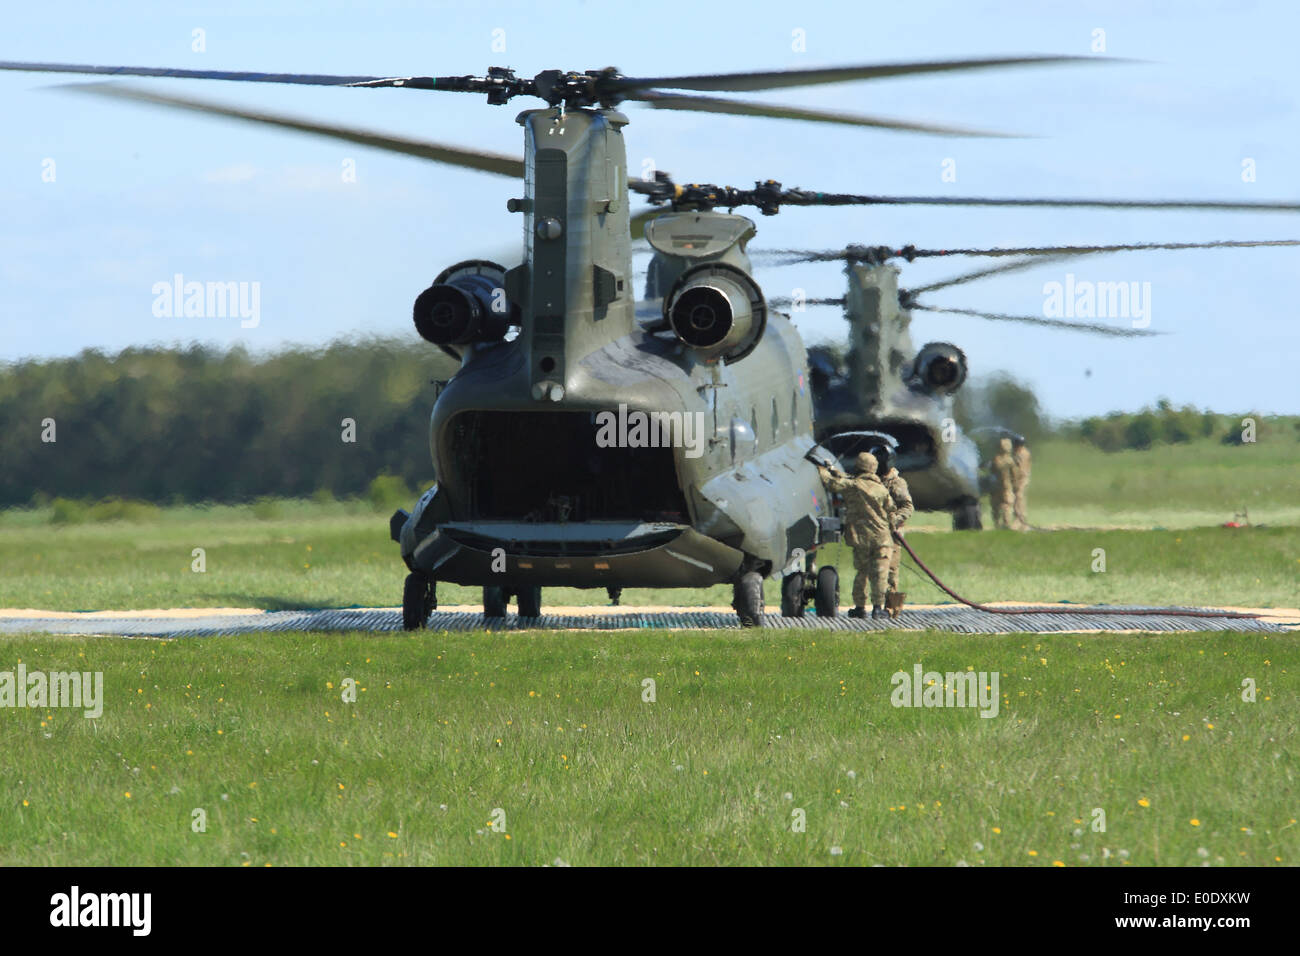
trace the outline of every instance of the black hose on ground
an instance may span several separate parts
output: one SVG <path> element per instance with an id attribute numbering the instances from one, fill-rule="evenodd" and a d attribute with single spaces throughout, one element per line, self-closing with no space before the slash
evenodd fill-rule
<path id="1" fill-rule="evenodd" d="M 989 613 L 1009 615 L 1038 614 L 1065 614 L 1179 616 L 1205 618 L 1240 618 L 1259 619 L 1259 614 L 1228 611 L 1208 610 L 1139 608 L 1135 609 L 1124 609 L 1093 607 L 1072 607 L 998 608 L 970 601 L 953 591 L 928 568 L 916 554 L 904 537 L 895 531 L 893 535 L 896 541 L 901 544 L 916 564 L 938 587 L 955 600 L 969 607 Z"/>

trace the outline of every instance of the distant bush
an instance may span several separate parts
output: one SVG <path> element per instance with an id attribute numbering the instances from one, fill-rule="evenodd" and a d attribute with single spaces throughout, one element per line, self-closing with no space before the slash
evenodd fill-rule
<path id="1" fill-rule="evenodd" d="M 382 474 L 371 480 L 367 490 L 366 497 L 376 512 L 390 511 L 404 506 L 409 508 L 415 496 L 404 479 L 396 475 Z"/>
<path id="2" fill-rule="evenodd" d="M 260 520 L 274 520 L 282 515 L 281 501 L 270 497 L 262 497 L 254 501 L 251 508 L 254 517 Z"/>
<path id="3" fill-rule="evenodd" d="M 109 522 L 116 521 L 143 522 L 156 519 L 161 512 L 157 506 L 146 502 L 117 498 L 107 498 L 95 503 L 82 502 L 63 498 L 55 498 L 51 504 L 50 522 L 54 524 L 77 524 L 89 522 Z"/>
<path id="4" fill-rule="evenodd" d="M 1167 399 L 1160 399 L 1154 409 L 1147 407 L 1135 413 L 1114 412 L 1105 416 L 1085 418 L 1071 429 L 1066 429 L 1065 434 L 1074 433 L 1103 451 L 1112 452 L 1128 449 L 1145 450 L 1159 443 L 1176 444 L 1215 436 L 1222 427 L 1219 416 L 1199 410 L 1189 405 L 1175 409 Z M 1230 428 L 1223 438 L 1224 443 L 1239 442 L 1240 428 Z"/>
<path id="5" fill-rule="evenodd" d="M 55 498 L 51 504 L 51 511 L 50 522 L 54 524 L 77 524 L 84 523 L 87 519 L 87 506 L 80 502 L 63 498 Z"/>

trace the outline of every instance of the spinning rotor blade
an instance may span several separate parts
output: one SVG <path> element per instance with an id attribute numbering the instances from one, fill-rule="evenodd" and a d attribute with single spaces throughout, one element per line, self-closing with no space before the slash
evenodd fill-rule
<path id="1" fill-rule="evenodd" d="M 1009 273 L 1024 270 L 1067 258 L 1067 256 L 1053 256 L 1033 257 L 1014 262 L 966 273 L 961 275 L 924 286 L 906 290 L 907 297 L 914 297 L 924 293 L 979 280 L 992 275 Z"/>
<path id="2" fill-rule="evenodd" d="M 843 306 L 847 300 L 842 297 L 837 298 L 807 298 L 800 301 L 801 306 Z M 773 297 L 767 299 L 768 304 L 780 308 L 790 307 L 796 304 L 794 299 L 790 297 Z"/>
<path id="3" fill-rule="evenodd" d="M 652 88 L 714 92 L 740 92 L 779 89 L 908 75 L 974 70 L 1008 66 L 1045 65 L 1084 61 L 1091 62 L 1115 62 L 1115 58 L 1072 56 L 1024 56 L 940 61 L 925 61 L 843 67 L 648 78 L 618 77 L 612 82 L 615 88 L 628 91 Z M 633 93 L 628 99 L 637 98 Z"/>
<path id="4" fill-rule="evenodd" d="M 988 257 L 1021 256 L 1066 257 L 1125 251 L 1204 249 L 1217 248 L 1283 247 L 1300 245 L 1300 240 L 1267 240 L 1257 241 L 1222 240 L 1206 242 L 1144 243 L 1108 245 L 1079 245 L 1057 246 L 932 249 L 919 249 L 909 246 L 896 250 L 885 247 L 850 246 L 840 250 L 752 250 L 750 254 L 754 255 L 789 258 L 773 264 L 784 265 L 806 262 L 853 260 L 882 261 L 889 258 L 903 258 L 910 262 L 919 258 L 954 256 L 977 256 Z"/>
<path id="5" fill-rule="evenodd" d="M 1032 316 L 1000 314 L 967 309 L 935 307 L 912 302 L 909 308 L 938 313 L 957 314 L 981 318 L 994 321 L 1006 321 L 1088 333 L 1114 337 L 1143 337 L 1163 334 L 1149 329 L 1127 328 L 1091 323 L 1078 323 Z"/>
<path id="6" fill-rule="evenodd" d="M 519 158 L 390 135 L 382 133 L 300 119 L 279 114 L 244 109 L 199 99 L 166 95 L 115 84 L 96 83 L 92 84 L 72 84 L 59 88 L 111 98 L 131 100 L 178 109 L 223 116 L 238 120 L 279 127 L 349 142 L 384 150 L 517 179 L 524 177 L 524 162 Z"/>
<path id="7" fill-rule="evenodd" d="M 11 71 L 153 77 L 211 79 L 248 82 L 324 86 L 347 86 L 373 83 L 377 81 L 390 82 L 391 78 L 367 76 L 348 76 L 317 74 L 279 74 L 252 72 L 118 66 L 106 66 L 0 61 L 0 70 Z"/>
<path id="8" fill-rule="evenodd" d="M 916 123 L 893 119 L 856 114 L 817 110 L 784 105 L 731 100 L 713 97 L 668 94 L 655 91 L 645 91 L 634 98 L 655 109 L 755 116 L 877 128 L 917 133 L 974 137 L 1019 138 L 1020 134 L 1007 133 L 933 124 Z"/>

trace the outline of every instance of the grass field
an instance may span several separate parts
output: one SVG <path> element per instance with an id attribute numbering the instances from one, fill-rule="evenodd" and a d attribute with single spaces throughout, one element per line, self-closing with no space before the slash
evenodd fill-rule
<path id="1" fill-rule="evenodd" d="M 1205 442 L 1109 455 L 1078 445 L 1046 443 L 1037 451 L 1030 516 L 1039 526 L 1067 526 L 1051 533 L 913 534 L 912 543 L 925 562 L 958 591 L 975 600 L 1061 600 L 1114 603 L 1168 603 L 1295 606 L 1300 587 L 1300 445 L 1279 443 L 1231 448 Z M 404 572 L 396 546 L 388 538 L 386 516 L 357 501 L 326 504 L 289 501 L 236 507 L 165 508 L 149 521 L 52 525 L 48 508 L 0 513 L 0 606 L 59 610 L 232 606 L 278 608 L 396 605 Z M 661 592 L 628 589 L 625 604 L 727 605 L 730 587 Z M 547 589 L 543 601 L 550 606 L 606 602 L 603 591 Z M 916 575 L 904 575 L 912 602 L 947 601 L 940 591 Z M 438 593 L 441 604 L 479 603 L 477 590 L 443 585 Z M 919 515 L 912 524 L 918 532 L 948 527 L 946 515 Z M 1245 504 L 1255 527 L 1236 529 L 1218 527 Z M 831 549 L 843 575 L 851 578 L 851 562 L 843 549 Z M 205 549 L 205 573 L 191 571 L 195 547 Z M 1106 573 L 1092 571 L 1096 548 L 1105 550 Z M 777 587 L 769 581 L 768 602 L 777 603 Z"/>
<path id="2" fill-rule="evenodd" d="M 0 864 L 531 864 L 568 863 L 1104 865 L 1295 864 L 1300 861 L 1296 709 L 1300 687 L 1300 648 L 1294 638 L 1260 635 L 981 637 L 923 634 L 637 632 L 617 634 L 516 632 L 254 636 L 172 641 L 2 637 L 4 666 L 104 672 L 104 711 L 96 722 L 75 711 L 7 710 L 0 721 Z M 890 675 L 918 663 L 928 670 L 999 672 L 1000 711 L 986 720 L 973 709 L 894 708 Z M 357 703 L 343 703 L 340 688 L 349 676 L 357 681 Z M 1259 685 L 1255 703 L 1242 702 L 1240 687 L 1247 676 Z M 192 832 L 193 810 L 206 811 L 207 832 Z M 644 679 L 656 681 L 656 701 L 643 702 Z M 795 810 L 806 814 L 806 833 L 794 830 Z"/>
<path id="3" fill-rule="evenodd" d="M 0 709 L 0 864 L 623 864 L 647 864 L 1296 865 L 1300 860 L 1296 711 L 1300 698 L 1300 641 L 1295 634 L 968 636 L 941 633 L 652 631 L 261 635 L 173 641 L 0 635 L 0 669 L 102 671 L 105 683 L 104 715 L 93 721 L 72 710 Z M 912 545 L 957 590 L 976 600 L 1296 606 L 1300 587 L 1300 476 L 1295 448 L 1194 446 L 1112 455 L 1045 442 L 1037 451 L 1030 517 L 1053 532 L 948 534 L 943 516 L 918 517 Z M 404 571 L 381 514 L 359 503 L 264 502 L 256 506 L 164 509 L 137 521 L 56 525 L 47 508 L 0 513 L 0 606 L 63 610 L 233 606 L 280 608 L 396 605 Z M 920 663 L 926 671 L 998 673 L 999 715 L 985 720 L 973 709 L 892 707 L 891 675 Z M 626 591 L 625 604 L 726 605 L 729 587 L 685 591 Z M 605 603 L 604 592 L 547 589 L 543 605 Z M 909 572 L 903 584 L 914 604 L 944 597 Z M 442 586 L 441 603 L 478 603 L 477 590 Z M 1219 528 L 1245 504 L 1255 527 Z M 847 601 L 849 556 L 833 551 Z M 206 572 L 192 572 L 193 548 L 205 549 Z M 347 678 L 356 680 L 356 703 L 340 699 Z M 206 813 L 206 832 L 191 830 L 194 809 Z M 1246 677 L 1258 685 L 1254 702 L 1241 699 Z M 645 679 L 656 681 L 656 701 L 642 701 Z M 1105 551 L 1106 573 L 1092 571 L 1097 547 Z"/>

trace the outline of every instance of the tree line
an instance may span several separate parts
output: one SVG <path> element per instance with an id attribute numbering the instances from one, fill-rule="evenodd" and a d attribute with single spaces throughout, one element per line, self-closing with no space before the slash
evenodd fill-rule
<path id="1" fill-rule="evenodd" d="M 111 512 L 124 506 L 117 500 L 170 504 L 205 501 L 231 503 L 270 497 L 367 497 L 380 507 L 432 481 L 427 422 L 436 396 L 435 381 L 450 378 L 456 363 L 424 343 L 407 339 L 371 338 L 337 342 L 321 349 L 296 348 L 258 357 L 242 349 L 136 347 L 111 356 L 91 349 L 71 358 L 32 360 L 0 366 L 0 507 L 46 504 L 57 498 L 99 502 Z M 1028 387 L 1004 376 L 971 382 L 958 394 L 954 415 L 963 428 L 997 424 L 1036 440 L 1055 434 L 1088 442 L 1106 452 L 1209 437 L 1238 442 L 1242 416 L 1217 415 L 1161 401 L 1156 407 L 1053 425 Z M 1277 426 L 1258 418 L 1261 432 Z"/>
<path id="2" fill-rule="evenodd" d="M 241 348 L 133 348 L 111 356 L 90 349 L 70 358 L 25 361 L 0 367 L 0 434 L 4 434 L 0 487 L 0 506 L 40 504 L 55 498 L 140 500 L 161 503 L 246 501 L 265 496 L 305 497 L 325 491 L 339 497 L 364 495 L 377 475 L 389 474 L 414 487 L 432 478 L 427 425 L 436 393 L 435 380 L 449 378 L 455 363 L 422 342 L 375 338 L 334 344 L 319 350 L 293 349 L 258 357 Z"/>

